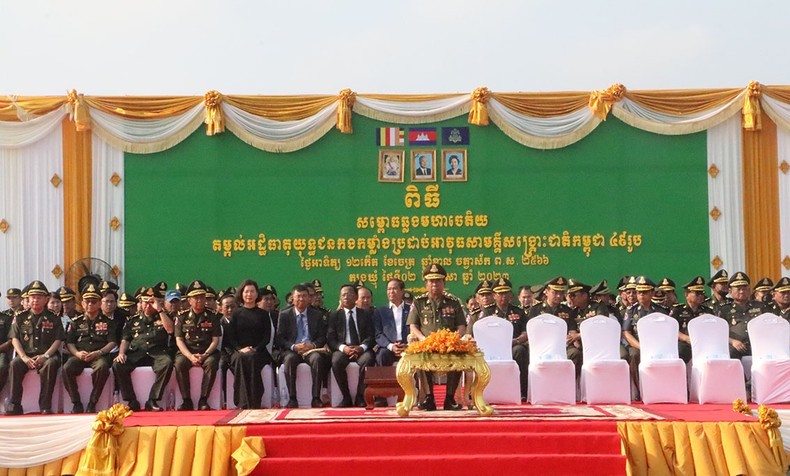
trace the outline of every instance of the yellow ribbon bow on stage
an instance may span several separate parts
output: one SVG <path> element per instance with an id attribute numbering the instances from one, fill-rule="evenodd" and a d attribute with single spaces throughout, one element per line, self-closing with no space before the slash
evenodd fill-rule
<path id="1" fill-rule="evenodd" d="M 94 433 L 89 441 L 79 466 L 76 476 L 115 475 L 118 463 L 118 450 L 119 446 L 118 437 L 124 432 L 123 419 L 133 413 L 125 404 L 116 404 L 108 410 L 99 412 L 92 426 Z"/>

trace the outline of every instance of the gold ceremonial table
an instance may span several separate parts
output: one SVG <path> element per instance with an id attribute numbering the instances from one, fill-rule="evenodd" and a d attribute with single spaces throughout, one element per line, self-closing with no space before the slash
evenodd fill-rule
<path id="1" fill-rule="evenodd" d="M 490 416 L 493 412 L 493 408 L 486 403 L 483 397 L 483 391 L 490 380 L 490 370 L 483 357 L 483 353 L 465 354 L 418 353 L 412 354 L 406 353 L 398 362 L 396 373 L 397 379 L 405 394 L 403 401 L 397 404 L 397 411 L 400 416 L 408 416 L 410 411 L 416 400 L 416 388 L 414 384 L 414 374 L 419 370 L 435 372 L 472 371 L 474 375 L 471 387 L 472 399 L 479 413 L 484 416 Z"/>

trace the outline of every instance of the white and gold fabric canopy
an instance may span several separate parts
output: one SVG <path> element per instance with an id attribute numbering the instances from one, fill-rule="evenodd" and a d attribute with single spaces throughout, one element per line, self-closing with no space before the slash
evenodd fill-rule
<path id="1" fill-rule="evenodd" d="M 746 88 L 699 90 L 630 91 L 620 84 L 592 92 L 500 93 L 483 88 L 464 94 L 404 95 L 357 94 L 347 88 L 336 95 L 292 96 L 237 96 L 211 91 L 202 96 L 162 97 L 110 97 L 86 96 L 73 91 L 65 96 L 33 97 L 9 96 L 0 99 L 0 262 L 10 264 L 0 268 L 0 289 L 24 284 L 37 277 L 53 288 L 63 283 L 66 268 L 80 258 L 94 256 L 110 263 L 123 286 L 124 249 L 123 244 L 123 152 L 152 153 L 172 148 L 204 124 L 209 137 L 227 130 L 255 148 L 283 154 L 309 146 L 334 128 L 352 135 L 354 114 L 397 124 L 429 123 L 466 115 L 468 123 L 483 127 L 492 123 L 513 140 L 530 148 L 551 149 L 567 146 L 584 138 L 611 114 L 632 127 L 667 136 L 707 131 L 711 273 L 722 267 L 775 278 L 790 271 L 790 86 L 766 86 L 752 81 Z"/>

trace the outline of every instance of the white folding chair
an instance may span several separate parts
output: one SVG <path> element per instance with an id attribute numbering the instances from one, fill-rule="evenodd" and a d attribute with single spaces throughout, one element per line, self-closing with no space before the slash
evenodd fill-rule
<path id="1" fill-rule="evenodd" d="M 531 404 L 575 404 L 576 398 L 575 366 L 567 357 L 566 345 L 567 325 L 563 319 L 549 314 L 542 314 L 527 321 L 527 331 L 529 343 L 530 361 L 528 368 L 528 388 L 529 400 Z"/>
<path id="2" fill-rule="evenodd" d="M 765 313 L 749 321 L 747 325 L 752 351 L 751 384 L 753 402 L 760 404 L 786 403 L 790 401 L 790 324 L 784 319 L 773 314 Z"/>
<path id="3" fill-rule="evenodd" d="M 620 357 L 619 349 L 621 336 L 621 327 L 617 320 L 601 315 L 584 320 L 580 325 L 581 339 L 583 347 L 583 362 L 580 379 L 581 392 L 582 400 L 590 404 L 613 404 L 620 403 L 631 404 L 629 369 L 628 363 Z"/>
<path id="4" fill-rule="evenodd" d="M 273 388 L 275 379 L 274 378 L 272 365 L 268 364 L 262 368 L 262 378 L 264 386 L 264 391 L 261 404 L 261 408 L 271 408 L 273 403 Z M 226 376 L 226 407 L 229 409 L 233 409 L 237 408 L 234 403 L 234 376 L 228 369 Z M 210 398 L 208 404 L 214 408 L 219 408 L 219 406 L 215 407 Z M 219 374 L 217 380 L 218 382 L 220 379 Z"/>
<path id="5" fill-rule="evenodd" d="M 640 362 L 639 366 L 640 388 L 642 399 L 644 404 L 659 403 L 688 403 L 686 368 L 685 363 L 678 356 L 678 323 L 674 318 L 660 313 L 652 313 L 638 320 L 638 331 L 640 346 Z"/>
<path id="6" fill-rule="evenodd" d="M 349 392 L 353 399 L 356 394 L 358 387 L 359 371 L 359 365 L 355 362 L 350 362 L 346 368 L 346 373 L 349 390 Z M 329 385 L 329 390 L 331 402 L 331 407 L 338 407 L 342 401 L 343 397 L 333 371 L 330 368 Z M 296 390 L 300 393 L 301 393 L 301 390 Z"/>
<path id="7" fill-rule="evenodd" d="M 310 365 L 304 362 L 297 365 L 297 370 L 296 381 L 297 401 L 300 408 L 310 408 L 312 400 L 312 377 Z M 282 408 L 287 405 L 289 397 L 287 389 L 284 366 L 282 364 L 278 370 L 278 379 L 280 395 L 280 401 Z"/>
<path id="8" fill-rule="evenodd" d="M 23 390 L 21 404 L 25 413 L 36 413 L 40 412 L 39 404 L 39 400 L 41 388 L 41 376 L 35 371 L 30 370 L 25 373 L 22 384 Z M 55 384 L 51 401 L 52 405 L 51 410 L 55 411 L 59 411 L 59 402 L 61 402 L 63 389 L 62 380 L 60 370 L 58 370 Z M 9 389 L 9 395 L 11 383 L 10 376 L 6 385 Z"/>
<path id="9" fill-rule="evenodd" d="M 489 316 L 475 322 L 473 326 L 473 334 L 478 347 L 483 353 L 490 370 L 491 378 L 483 393 L 484 399 L 489 403 L 512 403 L 517 404 L 521 402 L 519 372 L 518 364 L 512 358 L 513 325 L 510 321 L 496 316 Z"/>
<path id="10" fill-rule="evenodd" d="M 93 369 L 89 367 L 84 369 L 80 375 L 76 379 L 82 405 L 88 404 L 93 387 L 92 377 Z M 112 407 L 112 390 L 114 387 L 114 377 L 111 370 L 110 374 L 106 382 L 96 406 L 96 411 L 102 411 Z M 63 396 L 64 413 L 71 413 L 73 407 L 73 403 L 65 389 L 62 390 Z"/>
<path id="11" fill-rule="evenodd" d="M 689 386 L 690 400 L 701 404 L 706 403 L 717 403 L 721 404 L 730 403 L 737 399 L 746 400 L 746 395 L 744 373 L 742 364 L 740 360 L 730 358 L 729 349 L 729 325 L 724 319 L 708 314 L 703 314 L 689 321 L 688 330 L 691 341 L 692 353 L 691 370 Z"/>

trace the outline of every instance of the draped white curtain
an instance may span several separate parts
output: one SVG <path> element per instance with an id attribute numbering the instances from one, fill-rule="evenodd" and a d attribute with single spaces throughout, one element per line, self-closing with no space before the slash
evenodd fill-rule
<path id="1" fill-rule="evenodd" d="M 124 248 L 125 223 L 124 210 L 124 187 L 125 183 L 124 168 L 124 153 L 107 142 L 98 135 L 93 133 L 92 141 L 93 166 L 92 195 L 91 238 L 91 256 L 105 261 L 112 266 L 118 266 L 121 272 L 118 278 L 118 284 L 124 289 L 124 265 L 125 261 Z M 114 217 L 121 224 L 115 231 L 110 225 Z M 111 180 L 115 174 L 120 180 L 116 187 Z"/>
<path id="2" fill-rule="evenodd" d="M 38 117 L 26 122 L 8 122 L 0 121 L 0 149 L 15 148 L 25 147 L 34 144 L 48 136 L 55 128 L 59 131 L 62 120 L 66 114 L 65 109 L 58 109 L 48 114 Z"/>
<path id="3" fill-rule="evenodd" d="M 415 124 L 441 121 L 468 113 L 471 108 L 472 100 L 469 94 L 460 95 L 446 98 L 423 101 L 393 101 L 370 98 L 358 95 L 353 108 L 354 112 L 364 116 L 383 121 L 407 124 Z"/>
<path id="4" fill-rule="evenodd" d="M 736 115 L 707 131 L 707 165 L 709 170 L 714 165 L 719 170 L 715 178 L 708 172 L 708 195 L 710 258 L 711 262 L 717 255 L 722 262 L 721 267 L 731 272 L 745 269 L 745 257 L 743 209 L 742 154 L 742 132 L 740 115 Z M 710 216 L 710 212 L 715 206 L 721 214 L 716 221 Z M 717 269 L 711 264 L 711 276 Z"/>
<path id="5" fill-rule="evenodd" d="M 781 260 L 790 259 L 790 168 L 785 174 L 781 169 L 783 163 L 790 167 L 790 131 L 782 128 L 777 128 L 778 167 L 777 172 L 779 175 L 779 203 L 781 256 Z M 790 267 L 783 264 L 781 268 L 783 276 L 790 276 Z M 790 260 L 786 263 L 790 264 Z"/>
<path id="6" fill-rule="evenodd" d="M 33 418 L 25 417 L 4 417 L 0 419 L 0 468 L 29 468 L 41 465 L 67 457 L 85 448 L 93 433 L 92 423 L 96 419 L 95 415 L 59 415 L 57 416 L 42 416 Z"/>
<path id="7" fill-rule="evenodd" d="M 63 284 L 63 276 L 55 277 L 52 272 L 57 265 L 65 272 L 64 255 L 64 238 L 63 183 L 56 188 L 50 181 L 55 174 L 62 180 L 63 173 L 62 133 L 60 123 L 63 113 L 58 116 L 52 115 L 43 116 L 27 123 L 17 123 L 16 139 L 27 136 L 18 143 L 28 143 L 31 137 L 38 136 L 33 144 L 15 148 L 0 147 L 0 221 L 5 220 L 9 227 L 5 233 L 0 233 L 0 289 L 3 293 L 10 287 L 22 287 L 35 279 L 41 280 L 51 291 Z M 5 136 L 0 130 L 0 140 L 7 144 L 14 140 L 14 135 Z M 39 120 L 48 121 L 45 129 L 43 125 Z M 22 133 L 25 125 L 30 128 Z"/>
<path id="8" fill-rule="evenodd" d="M 601 120 L 596 117 L 587 106 L 565 115 L 543 118 L 534 117 L 521 114 L 511 110 L 495 99 L 491 99 L 488 104 L 488 110 L 491 121 L 513 140 L 532 148 L 549 149 L 564 147 L 584 138 L 600 124 Z"/>
<path id="9" fill-rule="evenodd" d="M 652 110 L 628 99 L 624 98 L 613 106 L 611 111 L 614 116 L 631 126 L 654 133 L 668 135 L 689 134 L 712 128 L 736 115 L 740 117 L 739 111 L 743 105 L 745 91 L 732 100 L 716 108 L 688 115 L 673 115 Z"/>

